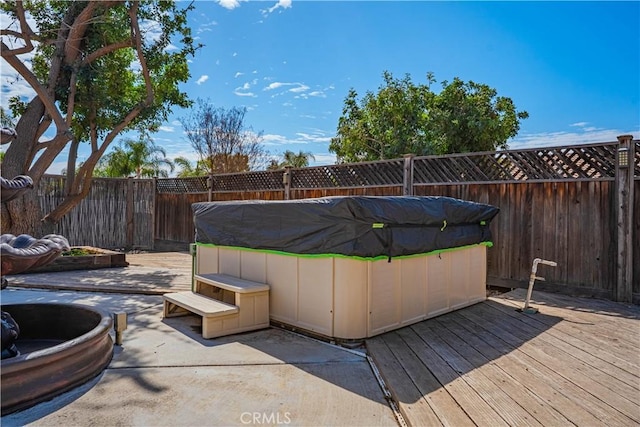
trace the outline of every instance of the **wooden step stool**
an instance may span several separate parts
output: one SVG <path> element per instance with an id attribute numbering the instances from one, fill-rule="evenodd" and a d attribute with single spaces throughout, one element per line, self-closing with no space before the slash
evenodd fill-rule
<path id="1" fill-rule="evenodd" d="M 174 317 L 194 313 L 202 316 L 202 336 L 207 339 L 269 327 L 269 289 L 268 285 L 220 274 L 195 274 L 194 279 L 194 291 L 164 294 L 164 317 Z"/>

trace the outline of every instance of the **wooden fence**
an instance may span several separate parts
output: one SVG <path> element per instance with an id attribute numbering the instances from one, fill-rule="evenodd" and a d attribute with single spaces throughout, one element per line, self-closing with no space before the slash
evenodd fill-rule
<path id="1" fill-rule="evenodd" d="M 155 184 L 153 179 L 109 179 L 97 178 L 93 180 L 90 194 L 55 226 L 54 233 L 64 235 L 73 246 L 91 246 L 112 249 L 130 248 L 153 249 L 154 245 L 155 191 Z M 63 200 L 64 176 L 50 176 L 41 178 L 37 192 L 43 212 L 50 212 Z"/>
<path id="2" fill-rule="evenodd" d="M 537 257 L 558 262 L 558 268 L 542 267 L 538 273 L 548 280 L 536 283 L 536 288 L 640 303 L 640 250 L 633 248 L 640 248 L 640 142 L 624 136 L 617 142 L 561 147 L 422 157 L 407 156 L 401 159 L 353 164 L 217 175 L 197 178 L 144 180 L 120 180 L 120 187 L 135 188 L 133 210 L 131 206 L 132 191 L 99 189 L 103 180 L 96 179 L 94 200 L 109 196 L 103 208 L 86 206 L 66 222 L 70 223 L 93 221 L 89 236 L 83 240 L 95 246 L 156 248 L 160 245 L 185 249 L 195 236 L 191 204 L 198 201 L 251 200 L 279 200 L 344 195 L 439 195 L 492 204 L 501 209 L 491 226 L 495 246 L 489 250 L 488 267 L 489 283 L 496 286 L 524 287 L 528 284 L 532 260 Z M 630 168 L 620 167 L 625 153 L 630 156 Z M 85 226 L 74 226 L 80 235 Z M 59 234 L 68 234 L 63 224 Z M 111 212 L 116 212 L 114 219 L 107 219 Z"/>

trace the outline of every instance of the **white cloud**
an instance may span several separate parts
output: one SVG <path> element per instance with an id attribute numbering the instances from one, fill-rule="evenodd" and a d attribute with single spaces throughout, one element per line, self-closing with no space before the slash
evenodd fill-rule
<path id="1" fill-rule="evenodd" d="M 324 134 L 320 135 L 315 135 L 299 132 L 300 133 L 296 133 L 296 135 L 306 142 L 317 143 L 326 143 L 330 142 L 331 138 L 331 137 L 324 136 Z"/>
<path id="2" fill-rule="evenodd" d="M 242 86 L 235 88 L 233 93 L 238 96 L 247 97 L 256 97 L 258 96 L 254 93 L 250 91 L 252 84 L 249 82 L 245 82 Z"/>
<path id="3" fill-rule="evenodd" d="M 266 91 L 276 89 L 283 86 L 289 84 L 287 83 L 275 82 L 268 85 L 268 86 L 263 89 L 264 90 Z"/>
<path id="4" fill-rule="evenodd" d="M 202 75 L 196 82 L 196 84 L 200 85 L 207 81 L 209 77 L 208 75 Z"/>
<path id="5" fill-rule="evenodd" d="M 298 83 L 299 86 L 289 89 L 290 92 L 299 93 L 309 90 L 309 87 L 303 84 L 300 84 Z"/>
<path id="6" fill-rule="evenodd" d="M 326 94 L 324 92 L 320 91 L 313 91 L 308 94 L 309 96 L 318 97 L 326 98 Z"/>
<path id="7" fill-rule="evenodd" d="M 162 34 L 162 29 L 159 23 L 155 21 L 151 20 L 141 20 L 139 26 L 141 32 L 146 43 L 157 42 L 160 38 Z"/>
<path id="8" fill-rule="evenodd" d="M 273 6 L 267 9 L 261 11 L 263 15 L 267 15 L 271 13 L 272 13 L 279 8 L 286 9 L 291 8 L 292 6 L 292 0 L 278 0 L 278 2 Z"/>
<path id="9" fill-rule="evenodd" d="M 243 97 L 257 97 L 257 95 L 252 92 L 248 91 L 250 89 L 250 85 L 246 82 L 243 86 L 236 88 L 233 92 L 235 95 Z"/>
<path id="10" fill-rule="evenodd" d="M 282 135 L 270 134 L 267 134 L 263 135 L 263 144 L 268 145 L 279 145 L 286 144 L 289 142 L 286 137 Z"/>
<path id="11" fill-rule="evenodd" d="M 175 128 L 171 126 L 159 126 L 158 130 L 160 131 L 167 132 L 174 132 L 175 130 Z"/>
<path id="12" fill-rule="evenodd" d="M 294 86 L 286 91 L 298 94 L 296 93 L 303 93 L 309 90 L 310 88 L 304 84 L 297 82 L 274 82 L 263 88 L 264 91 L 268 91 L 276 89 L 287 86 Z M 277 95 L 272 95 L 275 96 Z"/>
<path id="13" fill-rule="evenodd" d="M 617 136 L 627 134 L 633 134 L 636 139 L 640 133 L 640 128 L 633 130 L 605 129 L 593 127 L 585 128 L 586 122 L 569 125 L 572 127 L 583 127 L 583 129 L 570 132 L 563 131 L 535 133 L 528 134 L 524 133 L 518 136 L 509 142 L 509 148 L 516 149 L 544 147 L 572 145 L 617 141 Z"/>
<path id="14" fill-rule="evenodd" d="M 236 57 L 238 54 L 239 53 L 235 52 L 232 54 L 232 57 Z"/>
<path id="15" fill-rule="evenodd" d="M 236 72 L 234 76 L 234 78 L 237 78 L 245 74 L 241 72 Z"/>
<path id="16" fill-rule="evenodd" d="M 240 7 L 240 1 L 238 0 L 218 0 L 218 4 L 223 7 L 227 9 L 232 10 L 238 7 Z"/>
<path id="17" fill-rule="evenodd" d="M 314 128 L 313 133 L 299 132 L 295 134 L 295 137 L 291 138 L 281 135 L 273 134 L 263 135 L 263 142 L 267 145 L 295 145 L 318 144 L 326 144 L 330 142 L 332 136 L 326 136 L 326 132 Z"/>
<path id="18" fill-rule="evenodd" d="M 200 34 L 204 32 L 208 32 L 212 31 L 212 28 L 210 28 L 219 24 L 215 21 L 211 21 L 211 22 L 204 24 L 201 25 L 196 31 L 197 34 Z"/>
<path id="19" fill-rule="evenodd" d="M 314 156 L 315 160 L 311 160 L 310 162 L 310 166 L 314 166 L 329 165 L 336 164 L 337 160 L 336 154 L 326 153 L 314 154 Z"/>
<path id="20" fill-rule="evenodd" d="M 578 122 L 574 123 L 569 125 L 571 127 L 585 127 L 590 122 Z"/>

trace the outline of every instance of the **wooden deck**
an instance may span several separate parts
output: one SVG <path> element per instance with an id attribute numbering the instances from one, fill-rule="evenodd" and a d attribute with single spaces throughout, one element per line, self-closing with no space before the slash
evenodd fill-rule
<path id="1" fill-rule="evenodd" d="M 367 340 L 367 347 L 407 423 L 413 426 L 582 426 L 640 426 L 640 307 L 598 300 L 576 298 L 534 291 L 532 307 L 541 309 L 538 314 L 523 314 L 515 309 L 523 307 L 525 290 L 516 291 L 490 298 L 485 302 Z"/>

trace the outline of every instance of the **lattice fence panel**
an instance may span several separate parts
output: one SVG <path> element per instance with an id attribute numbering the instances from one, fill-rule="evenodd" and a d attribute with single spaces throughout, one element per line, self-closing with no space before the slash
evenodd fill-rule
<path id="1" fill-rule="evenodd" d="M 463 182 L 476 182 L 571 179 L 613 179 L 615 175 L 615 167 L 617 143 L 605 144 L 503 151 L 483 153 L 420 157 L 414 158 L 414 183 Z"/>
<path id="2" fill-rule="evenodd" d="M 190 177 L 188 178 L 168 178 L 158 179 L 156 182 L 156 191 L 159 193 L 175 193 L 179 194 L 184 193 L 193 193 L 206 192 L 208 191 L 207 184 L 207 177 Z"/>
<path id="3" fill-rule="evenodd" d="M 213 175 L 213 187 L 214 191 L 251 191 L 284 189 L 283 178 L 283 170 L 276 171 L 264 171 L 248 172 L 232 174 Z"/>
<path id="4" fill-rule="evenodd" d="M 301 169 L 293 169 L 291 175 L 292 176 L 291 187 L 297 189 L 332 188 L 345 188 L 371 186 L 402 185 L 403 181 L 403 167 L 404 161 L 400 159 L 375 162 L 367 162 L 352 164 L 332 165 L 313 167 Z"/>

